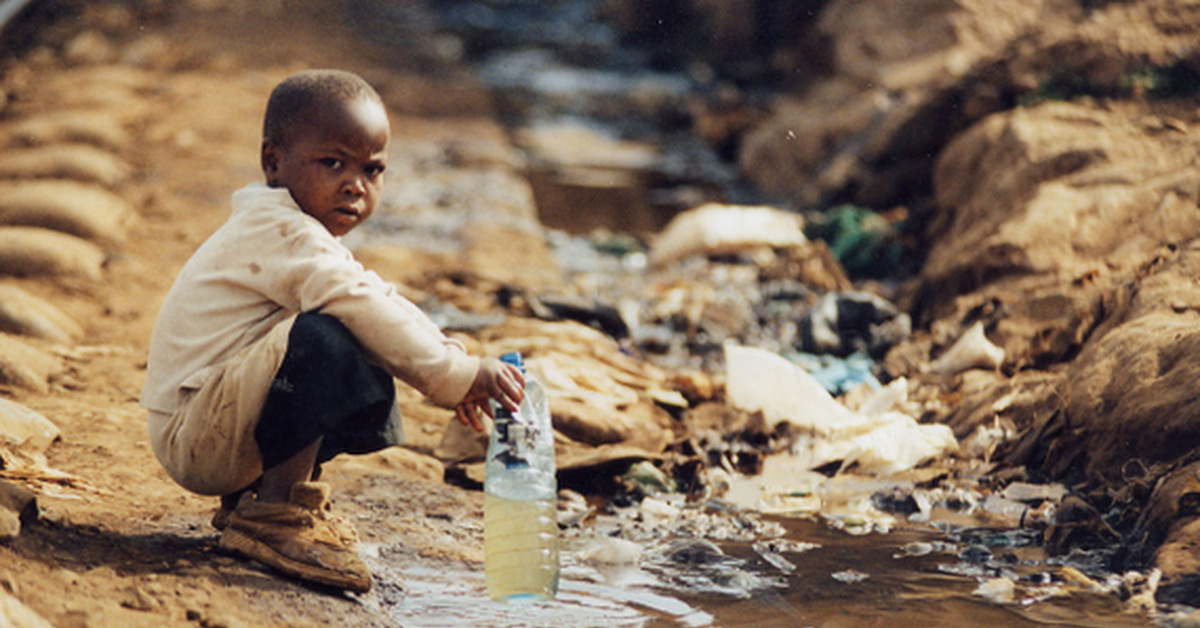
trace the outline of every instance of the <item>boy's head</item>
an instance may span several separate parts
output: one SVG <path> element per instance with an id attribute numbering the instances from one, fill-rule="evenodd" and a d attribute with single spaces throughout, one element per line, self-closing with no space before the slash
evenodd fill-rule
<path id="1" fill-rule="evenodd" d="M 268 101 L 264 124 L 261 163 L 268 186 L 286 188 L 303 211 L 318 220 L 335 236 L 344 235 L 369 217 L 374 210 L 381 190 L 390 130 L 386 111 L 377 92 L 356 74 L 333 70 L 310 70 L 291 75 L 274 88 Z"/>

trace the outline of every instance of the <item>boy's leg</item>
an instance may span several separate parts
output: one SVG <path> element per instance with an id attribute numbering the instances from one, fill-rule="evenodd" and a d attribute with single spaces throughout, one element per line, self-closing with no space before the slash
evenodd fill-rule
<path id="1" fill-rule="evenodd" d="M 318 463 L 343 452 L 364 453 L 402 442 L 393 378 L 384 370 L 369 363 L 356 339 L 335 317 L 313 313 L 298 315 L 289 333 L 287 351 L 272 383 L 254 432 L 263 463 L 257 499 L 243 498 L 231 516 L 220 545 L 240 552 L 293 576 L 360 591 L 370 587 L 370 572 L 353 551 L 358 538 L 351 525 L 328 509 L 328 486 L 308 481 L 319 472 Z"/>
<path id="2" fill-rule="evenodd" d="M 265 472 L 284 462 L 322 438 L 315 463 L 323 462 L 341 453 L 367 453 L 404 442 L 395 400 L 395 384 L 390 374 L 370 362 L 352 333 L 335 317 L 308 311 L 297 316 L 289 334 L 287 351 L 268 392 L 255 432 Z"/>
<path id="3" fill-rule="evenodd" d="M 323 438 L 318 439 L 285 461 L 271 468 L 264 471 L 259 483 L 258 492 L 259 501 L 270 502 L 287 502 L 291 497 L 291 490 L 294 485 L 307 481 L 312 477 Z"/>

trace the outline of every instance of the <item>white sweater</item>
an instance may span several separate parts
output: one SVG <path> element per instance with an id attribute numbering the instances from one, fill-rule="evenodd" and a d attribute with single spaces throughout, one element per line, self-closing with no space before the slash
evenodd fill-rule
<path id="1" fill-rule="evenodd" d="M 253 184 L 233 193 L 233 211 L 228 221 L 204 242 L 185 265 L 165 299 L 152 337 L 141 404 L 150 410 L 170 414 L 178 408 L 182 389 L 198 387 L 210 369 L 259 339 L 280 322 L 297 313 L 317 310 L 340 319 L 379 365 L 438 404 L 449 408 L 460 402 L 477 374 L 479 359 L 466 354 L 461 343 L 447 338 L 419 308 L 396 292 L 395 288 L 354 260 L 352 254 L 315 219 L 302 212 L 286 189 Z"/>

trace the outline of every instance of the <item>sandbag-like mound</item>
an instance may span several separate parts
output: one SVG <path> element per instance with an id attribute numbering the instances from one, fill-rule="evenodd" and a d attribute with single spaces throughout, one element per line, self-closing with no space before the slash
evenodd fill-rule
<path id="1" fill-rule="evenodd" d="M 7 143 L 12 145 L 38 146 L 47 144 L 76 142 L 90 144 L 112 150 L 120 150 L 129 145 L 130 141 L 128 134 L 119 118 L 114 114 L 101 111 L 61 111 L 18 120 L 6 130 L 0 129 L 9 139 Z"/>
<path id="2" fill-rule="evenodd" d="M 15 337 L 0 333 L 0 384 L 18 387 L 41 393 L 49 391 L 49 377 L 63 371 L 62 366 L 58 359 L 44 351 L 21 341 Z"/>
<path id="3" fill-rule="evenodd" d="M 101 270 L 106 258 L 105 252 L 98 246 L 75 236 L 36 227 L 0 227 L 0 275 L 23 276 L 71 276 L 97 280 L 101 279 Z"/>
<path id="4" fill-rule="evenodd" d="M 133 211 L 122 198 L 100 187 L 71 181 L 51 180 L 38 181 L 0 182 L 0 225 L 15 225 L 37 227 L 59 231 L 87 239 L 105 242 L 118 242 L 124 239 L 124 224 Z"/>
<path id="5" fill-rule="evenodd" d="M 24 291 L 16 286 L 0 284 L 0 332 L 21 335 L 31 336 L 62 343 L 76 342 L 83 337 L 84 331 L 74 320 L 53 305 Z"/>
<path id="6" fill-rule="evenodd" d="M 110 188 L 126 180 L 131 174 L 132 167 L 121 158 L 106 150 L 84 144 L 66 144 L 45 146 L 7 151 L 3 160 L 0 160 L 0 179 L 31 179 L 60 178 L 100 184 Z"/>

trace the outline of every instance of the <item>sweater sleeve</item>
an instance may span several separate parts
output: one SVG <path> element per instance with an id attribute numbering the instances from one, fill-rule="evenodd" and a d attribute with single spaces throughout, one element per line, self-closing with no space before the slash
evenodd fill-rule
<path id="1" fill-rule="evenodd" d="M 452 407 L 463 398 L 473 382 L 479 367 L 479 358 L 467 355 L 461 343 L 446 337 L 420 309 L 374 273 L 364 269 L 342 245 L 331 237 L 309 233 L 297 233 L 288 243 L 291 255 L 279 257 L 273 268 L 264 269 L 264 291 L 275 301 L 300 311 L 319 311 L 336 317 L 353 333 L 370 356 L 394 376 L 413 387 L 439 406 Z"/>

